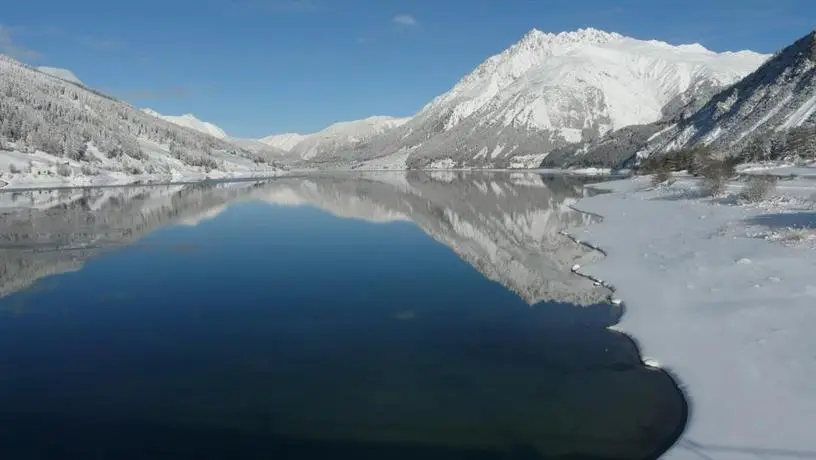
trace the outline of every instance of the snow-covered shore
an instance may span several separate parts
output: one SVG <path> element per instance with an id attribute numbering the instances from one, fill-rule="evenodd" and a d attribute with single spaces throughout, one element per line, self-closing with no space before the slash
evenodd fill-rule
<path id="1" fill-rule="evenodd" d="M 209 173 L 153 174 L 131 175 L 123 173 L 111 173 L 88 176 L 79 175 L 71 177 L 48 176 L 33 178 L 29 177 L 15 178 L 0 178 L 0 192 L 20 190 L 62 188 L 123 186 L 139 184 L 174 184 L 196 182 L 211 180 L 238 180 L 261 179 L 276 177 L 287 174 L 289 172 L 271 169 L 267 170 L 229 172 L 213 171 Z"/>
<path id="2" fill-rule="evenodd" d="M 698 198 L 693 180 L 679 180 L 670 186 L 649 187 L 648 178 L 635 178 L 596 185 L 613 192 L 585 199 L 576 204 L 579 210 L 600 214 L 605 219 L 601 223 L 570 231 L 574 238 L 602 247 L 609 256 L 578 271 L 613 284 L 628 309 L 618 328 L 637 339 L 644 355 L 674 373 L 682 382 L 691 406 L 691 417 L 686 432 L 664 458 L 679 459 L 733 459 L 816 458 L 816 335 L 811 331 L 816 323 L 816 207 L 812 195 L 816 190 L 816 182 L 803 179 L 781 182 L 773 198 L 758 204 L 741 203 L 736 195 L 741 185 L 731 184 L 728 197 Z"/>
<path id="3" fill-rule="evenodd" d="M 145 167 L 128 168 L 128 162 L 135 164 L 131 159 L 109 159 L 98 155 L 97 162 L 92 163 L 59 158 L 43 152 L 27 153 L 12 151 L 0 151 L 0 191 L 40 188 L 84 187 L 158 183 L 176 183 L 215 180 L 244 179 L 274 177 L 288 172 L 269 164 L 255 164 L 248 160 L 229 158 L 222 158 L 223 169 L 206 170 L 186 165 L 172 158 L 165 158 L 155 155 L 153 165 L 158 166 L 148 173 Z"/>

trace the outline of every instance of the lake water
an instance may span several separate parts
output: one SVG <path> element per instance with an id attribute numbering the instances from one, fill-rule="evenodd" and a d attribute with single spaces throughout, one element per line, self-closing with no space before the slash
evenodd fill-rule
<path id="1" fill-rule="evenodd" d="M 609 291 L 569 272 L 572 264 L 595 261 L 600 255 L 572 243 L 558 232 L 593 221 L 569 207 L 587 193 L 582 180 L 532 174 L 414 173 L 317 175 L 261 182 L 35 191 L 0 195 L 0 459 L 179 459 L 196 458 L 333 459 L 656 458 L 676 440 L 686 424 L 687 406 L 683 395 L 667 373 L 643 366 L 635 341 L 611 328 L 624 312 L 607 301 Z"/>

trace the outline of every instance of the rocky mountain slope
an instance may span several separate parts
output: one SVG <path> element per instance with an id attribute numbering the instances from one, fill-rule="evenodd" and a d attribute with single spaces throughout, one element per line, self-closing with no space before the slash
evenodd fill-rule
<path id="1" fill-rule="evenodd" d="M 631 162 L 636 153 L 644 147 L 652 137 L 666 127 L 667 122 L 656 122 L 649 124 L 628 126 L 609 133 L 599 138 L 565 146 L 554 150 L 545 157 L 539 165 L 543 168 L 588 168 L 592 167 L 616 169 L 627 167 Z"/>
<path id="2" fill-rule="evenodd" d="M 652 123 L 697 101 L 698 95 L 731 84 L 757 68 L 768 56 L 748 51 L 715 53 L 696 44 L 674 46 L 662 42 L 639 40 L 593 29 L 553 34 L 533 30 L 507 50 L 488 59 L 446 93 L 436 98 L 406 123 L 350 151 L 337 150 L 323 154 L 324 162 L 360 162 L 383 156 L 407 153 L 407 165 L 412 167 L 499 166 L 536 166 L 547 153 L 565 145 L 599 137 L 609 132 L 626 126 Z"/>
<path id="3" fill-rule="evenodd" d="M 225 141 L 151 116 L 125 103 L 95 91 L 36 70 L 0 54 L 0 170 L 2 183 L 40 183 L 44 180 L 76 184 L 84 180 L 127 181 L 131 178 L 175 178 L 187 176 L 220 176 L 234 174 L 263 174 L 281 169 L 268 158 Z"/>
<path id="4" fill-rule="evenodd" d="M 734 85 L 715 95 L 699 110 L 691 116 L 671 126 L 650 142 L 640 155 L 660 154 L 700 144 L 711 146 L 719 155 L 730 156 L 743 155 L 747 158 L 759 158 L 781 155 L 790 149 L 785 146 L 811 131 L 816 124 L 816 32 L 811 32 L 775 55 L 755 71 Z"/>

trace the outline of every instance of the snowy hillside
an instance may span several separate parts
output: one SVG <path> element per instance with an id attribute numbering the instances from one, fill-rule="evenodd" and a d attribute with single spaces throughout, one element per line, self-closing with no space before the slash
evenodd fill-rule
<path id="1" fill-rule="evenodd" d="M 308 135 L 293 133 L 286 133 L 282 134 L 272 135 L 257 140 L 262 143 L 285 151 L 289 151 L 301 141 L 305 139 Z"/>
<path id="2" fill-rule="evenodd" d="M 288 152 L 264 143 L 256 139 L 242 138 L 228 137 L 228 138 L 223 139 L 236 146 L 254 153 L 269 160 L 284 162 L 287 158 Z"/>
<path id="3" fill-rule="evenodd" d="M 666 128 L 667 122 L 656 122 L 645 125 L 632 125 L 610 132 L 599 138 L 575 144 L 571 144 L 554 150 L 547 155 L 539 165 L 543 168 L 585 168 L 590 167 L 616 169 L 627 167 L 636 153 L 644 147 L 653 136 Z"/>
<path id="4" fill-rule="evenodd" d="M 507 166 L 516 161 L 513 156 L 542 158 L 552 149 L 600 135 L 625 126 L 652 123 L 664 117 L 666 112 L 693 101 L 695 92 L 731 84 L 757 68 L 768 56 L 748 51 L 715 53 L 697 44 L 673 46 L 659 41 L 645 41 L 592 29 L 554 34 L 533 30 L 507 50 L 488 59 L 446 93 L 436 98 L 405 124 L 350 152 L 339 152 L 334 155 L 338 160 L 364 160 L 408 150 L 412 151 L 408 160 L 409 166 L 427 166 L 434 163 L 479 166 Z"/>
<path id="5" fill-rule="evenodd" d="M 41 72 L 45 73 L 64 80 L 69 82 L 84 86 L 84 83 L 71 71 L 67 69 L 51 67 L 41 66 L 36 68 Z"/>
<path id="6" fill-rule="evenodd" d="M 226 132 L 214 124 L 202 121 L 191 114 L 187 114 L 179 116 L 171 116 L 163 115 L 151 109 L 141 109 L 144 113 L 164 120 L 177 125 L 194 130 L 201 133 L 206 134 L 230 143 L 238 147 L 270 160 L 281 161 L 285 160 L 287 152 L 271 143 L 265 143 L 260 140 L 243 138 L 237 138 L 229 136 Z"/>
<path id="7" fill-rule="evenodd" d="M 155 117 L 160 118 L 180 126 L 192 129 L 199 132 L 210 135 L 219 139 L 224 139 L 229 136 L 220 128 L 212 123 L 201 121 L 191 114 L 186 114 L 179 116 L 173 116 L 163 115 L 151 109 L 143 109 L 144 112 Z"/>
<path id="8" fill-rule="evenodd" d="M 815 135 L 816 119 L 816 32 L 812 32 L 780 52 L 754 72 L 733 86 L 717 94 L 695 114 L 663 133 L 649 145 L 642 155 L 666 152 L 697 144 L 709 145 L 722 155 L 742 155 L 747 159 L 759 159 L 783 154 L 796 148 L 795 143 L 799 138 Z"/>
<path id="9" fill-rule="evenodd" d="M 35 70 L 0 54 L 0 171 L 0 186 L 59 185 L 73 185 L 89 183 L 119 183 L 137 180 L 172 180 L 181 178 L 265 175 L 279 170 L 280 166 L 269 161 L 261 155 L 208 135 L 184 128 L 142 112 L 125 103 L 91 90 Z"/>
<path id="10" fill-rule="evenodd" d="M 320 131 L 305 136 L 293 146 L 288 149 L 292 157 L 308 161 L 319 162 L 326 156 L 332 157 L 335 153 L 349 150 L 364 144 L 371 139 L 406 123 L 410 118 L 400 118 L 385 116 L 373 116 L 361 120 L 349 121 L 335 123 Z"/>

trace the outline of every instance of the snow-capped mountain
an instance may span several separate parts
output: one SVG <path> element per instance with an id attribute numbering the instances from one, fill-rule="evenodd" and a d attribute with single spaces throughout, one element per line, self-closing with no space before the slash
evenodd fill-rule
<path id="1" fill-rule="evenodd" d="M 291 151 L 293 147 L 306 138 L 309 134 L 287 133 L 272 135 L 259 139 L 258 141 L 269 146 L 286 151 Z"/>
<path id="2" fill-rule="evenodd" d="M 61 68 L 51 67 L 45 66 L 36 67 L 39 71 L 53 76 L 69 82 L 84 86 L 84 83 L 71 71 L 67 69 Z"/>
<path id="3" fill-rule="evenodd" d="M 538 157 L 539 161 L 550 151 L 567 144 L 593 138 L 626 126 L 652 123 L 664 117 L 665 113 L 693 101 L 695 91 L 726 86 L 733 83 L 757 68 L 768 56 L 748 51 L 715 53 L 697 44 L 675 46 L 659 41 L 645 41 L 592 29 L 554 34 L 533 30 L 507 50 L 488 59 L 446 93 L 436 98 L 402 126 L 391 130 L 352 151 L 333 153 L 336 160 L 359 161 L 410 150 L 409 166 L 447 165 L 484 166 L 507 166 L 522 159 Z"/>
<path id="4" fill-rule="evenodd" d="M 192 114 L 186 114 L 179 116 L 173 116 L 163 115 L 151 109 L 141 109 L 146 114 L 159 118 L 179 126 L 191 129 L 196 131 L 230 143 L 240 148 L 256 154 L 268 159 L 280 161 L 285 160 L 287 152 L 279 147 L 277 147 L 272 143 L 254 139 L 240 138 L 231 137 L 223 130 L 214 124 L 200 120 Z"/>
<path id="5" fill-rule="evenodd" d="M 371 139 L 383 134 L 406 123 L 411 118 L 401 118 L 386 116 L 374 116 L 359 120 L 337 122 L 320 131 L 304 135 L 291 133 L 271 136 L 259 140 L 268 145 L 274 146 L 290 152 L 290 158 L 306 161 L 312 163 L 322 163 L 326 157 L 333 157 L 338 152 L 348 151 L 363 145 Z"/>
<path id="6" fill-rule="evenodd" d="M 786 146 L 797 133 L 797 128 L 813 128 L 816 124 L 816 32 L 811 32 L 775 55 L 755 71 L 734 85 L 716 94 L 698 111 L 688 118 L 668 128 L 653 140 L 641 155 L 666 152 L 698 144 L 711 145 L 719 154 L 733 156 L 742 154 L 747 158 L 774 156 L 789 151 Z"/>
<path id="7" fill-rule="evenodd" d="M 244 149 L 257 154 L 268 159 L 282 162 L 288 160 L 288 152 L 279 148 L 263 143 L 256 139 L 228 137 L 224 139 L 230 143 Z"/>
<path id="8" fill-rule="evenodd" d="M 95 91 L 36 70 L 4 55 L 0 55 L 0 165 L 5 183 L 18 184 L 57 183 L 61 184 L 126 182 L 135 178 L 163 180 L 184 177 L 221 177 L 236 174 L 267 174 L 281 169 L 280 165 L 273 163 L 263 156 L 230 143 L 149 115 L 125 103 Z"/>
<path id="9" fill-rule="evenodd" d="M 226 132 L 214 124 L 200 120 L 192 114 L 186 114 L 179 116 L 175 116 L 163 115 L 149 108 L 147 109 L 143 109 L 144 112 L 150 115 L 167 121 L 183 127 L 189 128 L 194 130 L 214 137 L 220 139 L 225 139 L 229 137 Z"/>

